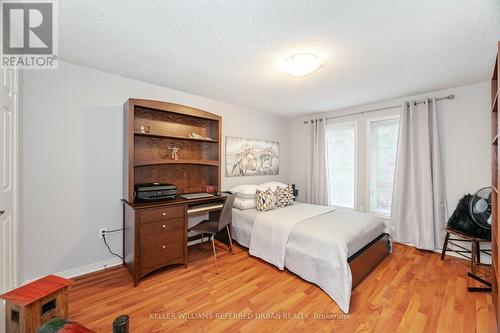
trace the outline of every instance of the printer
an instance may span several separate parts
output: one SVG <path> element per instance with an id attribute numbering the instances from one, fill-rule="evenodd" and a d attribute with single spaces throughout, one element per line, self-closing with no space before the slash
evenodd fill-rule
<path id="1" fill-rule="evenodd" d="M 159 201 L 169 199 L 175 199 L 176 195 L 176 186 L 172 184 L 156 183 L 148 183 L 144 184 L 137 184 L 134 186 L 135 192 L 135 201 L 142 202 L 146 202 Z"/>

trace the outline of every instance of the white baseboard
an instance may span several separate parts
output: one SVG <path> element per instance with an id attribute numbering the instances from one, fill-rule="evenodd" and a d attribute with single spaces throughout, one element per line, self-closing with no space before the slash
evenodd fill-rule
<path id="1" fill-rule="evenodd" d="M 491 256 L 485 255 L 483 252 L 481 255 L 481 262 L 487 264 L 491 264 Z M 455 252 L 449 251 L 447 251 L 445 255 L 455 257 L 457 258 L 467 260 L 462 256 Z M 416 248 L 417 247 L 413 244 L 409 243 L 398 243 L 409 246 Z M 441 254 L 442 253 L 442 249 L 434 249 L 433 252 Z M 454 248 L 454 246 L 450 244 L 449 245 L 450 248 Z M 467 246 L 471 244 L 463 244 Z M 487 247 L 487 249 L 491 249 L 491 247 Z"/>
<path id="2" fill-rule="evenodd" d="M 99 271 L 108 268 L 120 265 L 122 264 L 122 260 L 118 258 L 114 258 L 94 263 L 62 271 L 53 273 L 52 274 L 63 277 L 68 279 L 91 273 Z M 32 282 L 44 276 L 39 276 L 41 277 L 26 280 L 22 283 L 23 285 Z M 201 243 L 201 239 L 197 239 L 192 241 L 187 244 L 190 245 Z M 210 242 L 210 237 L 205 237 L 203 242 Z"/>
<path id="3" fill-rule="evenodd" d="M 121 259 L 117 258 L 113 258 L 107 260 L 94 263 L 62 271 L 53 273 L 55 275 L 70 279 L 79 276 L 99 271 L 108 268 L 120 265 L 123 263 Z M 34 281 L 42 277 L 35 278 L 24 281 L 23 285 Z"/>

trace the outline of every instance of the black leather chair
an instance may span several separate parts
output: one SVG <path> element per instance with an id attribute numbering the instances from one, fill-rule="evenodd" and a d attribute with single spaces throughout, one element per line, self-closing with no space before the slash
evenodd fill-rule
<path id="1" fill-rule="evenodd" d="M 213 249 L 214 258 L 216 273 L 218 273 L 218 268 L 216 251 L 214 239 L 215 235 L 220 231 L 225 228 L 227 232 L 229 241 L 229 252 L 232 252 L 232 242 L 229 227 L 229 225 L 231 222 L 232 209 L 235 198 L 235 195 L 228 195 L 224 203 L 224 205 L 219 215 L 219 220 L 205 220 L 201 222 L 189 230 L 194 231 L 201 233 L 203 242 L 204 234 L 209 234 Z"/>

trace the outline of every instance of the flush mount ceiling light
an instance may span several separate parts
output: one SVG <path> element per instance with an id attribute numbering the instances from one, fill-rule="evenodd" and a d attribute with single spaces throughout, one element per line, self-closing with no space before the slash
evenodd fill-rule
<path id="1" fill-rule="evenodd" d="M 303 53 L 301 54 L 297 54 L 289 56 L 284 62 L 284 67 L 287 72 L 292 76 L 301 77 L 309 74 L 313 72 L 318 69 L 321 65 L 320 59 L 316 56 L 312 54 Z"/>

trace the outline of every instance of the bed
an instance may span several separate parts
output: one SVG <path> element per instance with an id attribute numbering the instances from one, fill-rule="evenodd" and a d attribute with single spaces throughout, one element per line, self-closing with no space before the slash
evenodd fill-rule
<path id="1" fill-rule="evenodd" d="M 241 245 L 248 248 L 251 255 L 258 257 L 282 269 L 286 268 L 300 277 L 321 287 L 339 306 L 343 312 L 348 313 L 351 291 L 367 275 L 390 253 L 390 241 L 386 225 L 382 220 L 371 215 L 347 210 L 300 203 L 295 203 L 290 206 L 259 213 L 256 209 L 233 209 L 231 232 L 232 238 Z"/>

